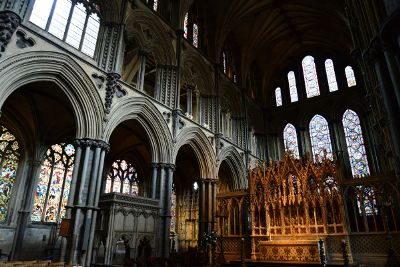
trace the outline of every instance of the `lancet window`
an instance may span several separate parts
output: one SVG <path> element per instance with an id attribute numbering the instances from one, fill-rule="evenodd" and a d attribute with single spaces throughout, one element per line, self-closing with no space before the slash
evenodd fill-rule
<path id="1" fill-rule="evenodd" d="M 335 73 L 333 61 L 331 59 L 327 59 L 325 62 L 325 70 L 326 72 L 329 89 L 330 92 L 333 92 L 338 90 L 338 86 Z"/>
<path id="2" fill-rule="evenodd" d="M 3 126 L 0 126 L 1 135 L 0 136 L 0 222 L 5 221 L 7 217 L 8 206 L 11 196 L 16 175 L 20 155 L 19 152 L 19 146 L 18 142 L 15 137 L 8 129 Z"/>
<path id="3" fill-rule="evenodd" d="M 288 123 L 285 127 L 283 132 L 283 136 L 284 140 L 285 151 L 292 154 L 295 158 L 299 158 L 299 154 L 298 141 L 297 136 L 296 129 L 292 124 Z"/>
<path id="4" fill-rule="evenodd" d="M 193 47 L 194 45 L 197 49 L 198 45 L 198 37 L 199 31 L 198 26 L 195 22 L 193 25 Z"/>
<path id="5" fill-rule="evenodd" d="M 31 221 L 54 222 L 59 222 L 65 212 L 65 205 L 67 204 L 70 188 L 74 163 L 74 158 L 75 150 L 72 144 L 59 143 L 51 146 L 47 151 L 41 167 L 37 185 L 35 199 L 31 217 Z"/>
<path id="6" fill-rule="evenodd" d="M 289 85 L 290 95 L 291 102 L 297 102 L 298 100 L 298 95 L 296 83 L 295 75 L 293 71 L 290 71 L 287 76 L 288 76 L 288 81 Z"/>
<path id="7" fill-rule="evenodd" d="M 332 159 L 332 148 L 328 123 L 325 118 L 320 115 L 315 115 L 310 122 L 309 126 L 309 130 L 311 142 L 314 161 L 321 161 L 325 156 L 330 159 Z"/>
<path id="8" fill-rule="evenodd" d="M 303 59 L 302 64 L 303 72 L 305 83 L 307 98 L 312 98 L 310 97 L 318 96 L 320 93 L 319 85 L 318 80 L 316 69 L 316 64 L 315 66 L 314 58 L 311 56 L 307 56 Z"/>
<path id="9" fill-rule="evenodd" d="M 370 174 L 364 141 L 362 134 L 362 130 L 360 125 L 360 121 L 358 115 L 352 110 L 348 109 L 345 112 L 342 119 L 346 140 L 347 148 L 349 156 L 352 173 L 353 177 L 364 177 Z"/>
<path id="10" fill-rule="evenodd" d="M 133 165 L 124 160 L 117 160 L 113 162 L 113 163 L 106 179 L 105 193 L 109 193 L 113 192 L 133 195 L 137 196 L 139 192 L 139 184 L 137 178 L 137 174 L 136 170 Z"/>
<path id="11" fill-rule="evenodd" d="M 353 69 L 351 66 L 347 66 L 345 69 L 345 73 L 347 81 L 348 87 L 351 87 L 356 86 L 356 81 Z"/>
<path id="12" fill-rule="evenodd" d="M 99 10 L 98 6 L 91 1 L 87 0 L 36 0 L 29 20 L 34 24 L 48 32 L 89 56 L 93 57 L 95 52 L 96 44 L 100 26 Z"/>
<path id="13" fill-rule="evenodd" d="M 275 95 L 276 105 L 277 107 L 282 106 L 282 102 L 281 87 L 280 89 L 279 87 L 275 89 Z"/>

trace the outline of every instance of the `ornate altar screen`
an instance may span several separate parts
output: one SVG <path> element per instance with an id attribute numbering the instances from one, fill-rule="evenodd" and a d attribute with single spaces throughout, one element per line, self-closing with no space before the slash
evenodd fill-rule
<path id="1" fill-rule="evenodd" d="M 344 222 L 344 211 L 342 198 L 335 173 L 335 165 L 333 161 L 326 159 L 316 163 L 311 160 L 298 160 L 287 155 L 284 161 L 269 164 L 268 170 L 265 166 L 260 166 L 250 171 L 249 185 L 250 189 L 250 200 L 252 252 L 252 258 L 270 261 L 315 262 L 319 261 L 317 240 L 332 235 L 343 235 L 345 231 Z"/>

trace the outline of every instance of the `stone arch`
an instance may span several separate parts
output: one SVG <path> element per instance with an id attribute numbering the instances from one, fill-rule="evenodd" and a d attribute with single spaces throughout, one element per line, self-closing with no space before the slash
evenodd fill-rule
<path id="1" fill-rule="evenodd" d="M 211 69 L 200 55 L 196 53 L 190 49 L 186 49 L 182 56 L 182 84 L 186 82 L 197 86 L 197 90 L 202 94 L 210 95 L 214 87 L 214 80 L 211 74 Z"/>
<path id="2" fill-rule="evenodd" d="M 247 188 L 246 177 L 246 169 L 243 157 L 238 152 L 233 146 L 228 146 L 223 148 L 220 152 L 218 156 L 218 164 L 217 169 L 219 170 L 221 165 L 223 161 L 225 161 L 229 167 L 230 170 L 232 175 L 233 181 L 234 190 L 244 189 Z"/>
<path id="3" fill-rule="evenodd" d="M 214 178 L 217 176 L 216 171 L 216 162 L 214 150 L 209 140 L 205 134 L 197 127 L 190 127 L 182 130 L 179 134 L 175 145 L 173 151 L 173 163 L 175 163 L 179 150 L 182 146 L 188 144 L 194 151 L 198 160 L 200 168 L 200 174 L 201 178 Z"/>
<path id="4" fill-rule="evenodd" d="M 126 31 L 128 40 L 134 40 L 139 47 L 149 53 L 153 54 L 158 64 L 173 65 L 175 64 L 175 52 L 172 43 L 172 36 L 168 34 L 168 30 L 156 19 L 152 13 L 141 10 L 135 10 L 130 12 L 125 19 Z"/>
<path id="5" fill-rule="evenodd" d="M 136 98 L 128 98 L 121 101 L 116 104 L 110 114 L 109 120 L 105 127 L 104 134 L 104 140 L 109 140 L 114 129 L 122 122 L 133 119 L 138 121 L 145 130 L 148 137 L 151 149 L 152 162 L 170 163 L 172 158 L 171 156 L 172 146 L 172 137 L 167 124 L 159 111 L 149 99 L 144 97 L 138 97 Z"/>
<path id="6" fill-rule="evenodd" d="M 89 138 L 100 139 L 102 131 L 102 120 L 104 116 L 103 104 L 95 86 L 84 70 L 68 55 L 46 51 L 34 51 L 13 56 L 6 59 L 0 63 L 0 83 L 3 87 L 0 93 L 0 107 L 2 107 L 7 98 L 16 90 L 22 86 L 32 82 L 43 81 L 48 81 L 54 83 L 61 88 L 68 98 L 72 106 L 76 122 L 76 138 Z"/>

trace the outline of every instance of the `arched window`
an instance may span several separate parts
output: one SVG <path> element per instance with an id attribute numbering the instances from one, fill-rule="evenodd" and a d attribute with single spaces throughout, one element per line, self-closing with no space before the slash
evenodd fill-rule
<path id="1" fill-rule="evenodd" d="M 325 67 L 327 78 L 329 89 L 330 92 L 336 91 L 338 90 L 338 86 L 335 73 L 333 62 L 331 59 L 327 59 L 325 62 Z"/>
<path id="2" fill-rule="evenodd" d="M 55 222 L 59 222 L 65 212 L 65 205 L 67 204 L 72 176 L 75 150 L 72 144 L 59 143 L 51 146 L 47 151 L 40 170 L 34 204 L 31 217 L 31 221 Z"/>
<path id="3" fill-rule="evenodd" d="M 345 73 L 347 81 L 348 87 L 351 87 L 356 86 L 356 81 L 355 77 L 354 72 L 351 66 L 347 66 L 345 69 Z"/>
<path id="4" fill-rule="evenodd" d="M 280 89 L 279 87 L 275 89 L 275 96 L 276 102 L 276 106 L 282 106 L 282 102 L 281 87 Z"/>
<path id="5" fill-rule="evenodd" d="M 11 195 L 14 183 L 19 160 L 20 155 L 19 152 L 19 145 L 14 135 L 9 132 L 7 128 L 0 126 L 1 135 L 0 136 L 0 222 L 5 221 L 7 217 L 8 205 Z"/>
<path id="6" fill-rule="evenodd" d="M 312 149 L 314 161 L 316 161 L 318 156 L 320 162 L 326 153 L 326 158 L 332 159 L 332 148 L 328 123 L 325 118 L 320 115 L 315 115 L 310 122 L 309 127 Z"/>
<path id="7" fill-rule="evenodd" d="M 294 155 L 296 157 L 294 158 L 299 158 L 299 154 L 298 141 L 297 136 L 296 129 L 292 124 L 288 123 L 285 127 L 283 133 L 284 142 L 285 150 L 286 151 Z"/>
<path id="8" fill-rule="evenodd" d="M 197 49 L 198 45 L 198 26 L 195 22 L 193 25 L 193 47 L 194 45 Z"/>
<path id="9" fill-rule="evenodd" d="M 158 0 L 153 0 L 153 10 L 156 11 L 157 11 L 158 7 Z"/>
<path id="10" fill-rule="evenodd" d="M 190 14 L 186 13 L 184 19 L 183 25 L 184 31 L 184 38 L 186 38 L 187 40 L 188 36 L 188 19 L 189 15 Z"/>
<path id="11" fill-rule="evenodd" d="M 29 20 L 36 25 L 62 40 L 89 56 L 93 58 L 100 25 L 99 11 L 98 6 L 91 1 L 87 0 L 72 1 L 70 0 L 36 0 Z"/>
<path id="12" fill-rule="evenodd" d="M 291 102 L 294 102 L 298 101 L 298 95 L 296 83 L 295 75 L 293 71 L 290 71 L 287 76 L 288 76 L 288 81 L 289 85 L 290 93 Z"/>
<path id="13" fill-rule="evenodd" d="M 113 163 L 108 175 L 106 179 L 105 193 L 109 193 L 114 192 L 133 195 L 137 196 L 139 192 L 138 184 L 137 175 L 136 171 L 133 165 L 124 160 L 117 160 L 113 162 Z"/>
<path id="14" fill-rule="evenodd" d="M 350 160 L 350 163 L 353 177 L 362 177 L 369 176 L 370 172 L 367 159 L 362 132 L 358 115 L 352 110 L 349 109 L 345 111 L 342 121 L 345 133 L 347 147 Z"/>
<path id="15" fill-rule="evenodd" d="M 302 64 L 303 72 L 304 76 L 307 98 L 312 98 L 310 97 L 318 96 L 320 93 L 317 75 L 316 68 L 314 61 L 314 58 L 311 56 L 307 56 L 303 59 Z"/>
<path id="16" fill-rule="evenodd" d="M 222 54 L 222 61 L 223 71 L 226 75 L 227 71 L 227 59 L 225 51 L 223 51 Z"/>

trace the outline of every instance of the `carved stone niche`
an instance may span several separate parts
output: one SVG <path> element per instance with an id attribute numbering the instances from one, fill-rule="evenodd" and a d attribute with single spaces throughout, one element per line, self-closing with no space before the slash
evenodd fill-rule
<path id="1" fill-rule="evenodd" d="M 0 53 L 4 52 L 5 51 L 7 46 L 10 41 L 12 36 L 18 27 L 20 23 L 20 18 L 16 13 L 9 11 L 1 11 L 0 14 Z"/>

